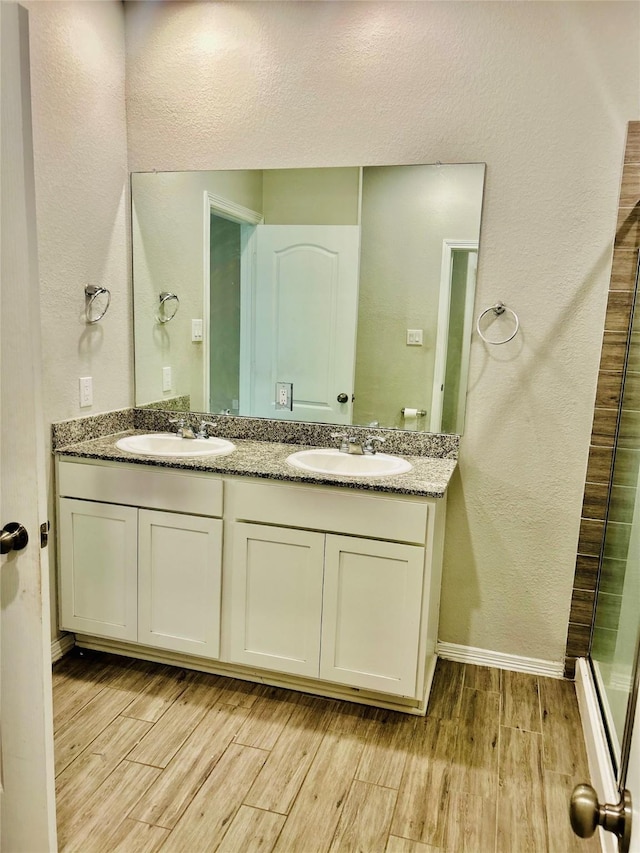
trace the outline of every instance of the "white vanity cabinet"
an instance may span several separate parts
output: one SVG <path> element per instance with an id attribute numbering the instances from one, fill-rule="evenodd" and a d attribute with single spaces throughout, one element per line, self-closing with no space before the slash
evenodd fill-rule
<path id="1" fill-rule="evenodd" d="M 326 535 L 320 673 L 322 679 L 361 688 L 408 696 L 416 696 L 424 583 L 432 566 L 425 563 L 425 547 L 351 537 Z"/>
<path id="2" fill-rule="evenodd" d="M 137 563 L 137 508 L 83 500 L 61 499 L 58 506 L 58 517 L 60 553 L 61 627 L 66 630 L 131 641 L 137 640 L 137 580 L 135 568 Z"/>
<path id="3" fill-rule="evenodd" d="M 226 573 L 231 591 L 227 620 L 231 639 L 228 659 L 233 662 L 296 675 L 318 678 L 323 585 L 324 539 L 321 533 L 240 522 L 229 526 L 229 533 L 233 537 L 232 548 L 226 552 L 233 555 L 232 569 Z"/>
<path id="4" fill-rule="evenodd" d="M 59 504 L 59 564 L 61 628 L 79 633 L 143 644 L 148 646 L 215 659 L 219 655 L 222 529 L 222 515 L 222 483 L 219 479 L 176 472 L 115 465 L 100 466 L 62 460 L 58 464 Z"/>
<path id="5" fill-rule="evenodd" d="M 59 525 L 59 579 L 62 628 L 74 632 L 79 645 L 406 711 L 424 714 L 435 663 L 445 508 L 445 500 L 353 488 L 271 480 L 142 465 L 59 457 L 57 462 Z"/>
<path id="6" fill-rule="evenodd" d="M 225 623 L 228 628 L 223 660 L 366 690 L 419 699 L 425 687 L 425 671 L 434 660 L 439 600 L 444 502 L 353 491 L 328 487 L 234 482 L 227 487 L 225 566 Z"/>
<path id="7" fill-rule="evenodd" d="M 138 618 L 137 641 L 142 644 L 216 659 L 219 655 L 221 575 L 222 520 L 167 512 L 140 510 L 138 521 Z"/>
<path id="8" fill-rule="evenodd" d="M 233 572 L 229 622 L 232 628 L 229 661 L 389 693 L 414 696 L 416 688 L 425 553 L 423 547 L 240 522 L 233 525 Z"/>

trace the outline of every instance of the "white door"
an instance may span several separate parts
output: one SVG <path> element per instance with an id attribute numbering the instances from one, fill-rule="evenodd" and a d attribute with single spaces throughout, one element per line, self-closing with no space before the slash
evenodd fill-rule
<path id="1" fill-rule="evenodd" d="M 257 255 L 253 305 L 253 334 L 251 415 L 316 422 L 351 423 L 355 360 L 360 230 L 358 226 L 303 226 L 257 225 Z M 293 411 L 276 407 L 276 386 L 278 382 L 293 383 Z"/>
<path id="2" fill-rule="evenodd" d="M 317 678 L 319 665 L 324 543 L 324 534 L 248 523 L 233 523 L 233 570 L 231 595 L 231 634 L 230 661 L 293 674 Z"/>
<path id="3" fill-rule="evenodd" d="M 320 675 L 322 679 L 413 698 L 416 692 L 425 551 L 422 547 L 342 536 L 326 535 L 322 645 Z"/>
<path id="4" fill-rule="evenodd" d="M 57 848 L 56 840 L 51 681 L 51 639 L 49 609 L 49 575 L 47 550 L 40 547 L 39 527 L 47 518 L 43 424 L 40 378 L 40 328 L 28 55 L 28 14 L 24 8 L 7 2 L 0 4 L 1 56 L 1 177 L 0 354 L 0 460 L 2 468 L 0 503 L 0 528 L 13 521 L 23 523 L 30 539 L 25 549 L 5 554 L 0 560 L 1 640 L 0 674 L 2 682 L 0 713 L 2 758 L 1 849 L 10 853 L 53 851 Z"/>
<path id="5" fill-rule="evenodd" d="M 219 657 L 222 531 L 222 520 L 167 512 L 139 510 L 138 613 L 138 641 L 144 644 L 215 659 Z"/>

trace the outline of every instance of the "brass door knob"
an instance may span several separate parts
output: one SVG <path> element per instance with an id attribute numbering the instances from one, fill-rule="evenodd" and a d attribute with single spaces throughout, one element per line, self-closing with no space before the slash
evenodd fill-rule
<path id="1" fill-rule="evenodd" d="M 4 527 L 0 533 L 0 554 L 7 554 L 13 550 L 18 551 L 24 549 L 28 542 L 28 534 L 24 526 L 17 522 L 11 522 Z"/>
<path id="2" fill-rule="evenodd" d="M 631 823 L 632 807 L 630 791 L 625 790 L 619 803 L 615 805 L 608 804 L 600 805 L 596 792 L 590 784 L 580 784 L 573 791 L 570 802 L 570 819 L 572 828 L 575 834 L 583 838 L 591 837 L 599 825 L 607 831 L 614 833 L 618 838 L 618 847 L 619 853 L 628 853 L 631 837 Z"/>

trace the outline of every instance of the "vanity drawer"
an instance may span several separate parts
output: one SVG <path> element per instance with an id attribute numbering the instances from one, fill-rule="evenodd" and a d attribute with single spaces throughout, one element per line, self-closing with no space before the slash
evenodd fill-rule
<path id="1" fill-rule="evenodd" d="M 223 504 L 223 483 L 221 479 L 182 471 L 157 469 L 151 470 L 138 466 L 104 466 L 58 460 L 58 494 L 62 497 L 70 497 L 102 502 L 210 516 L 221 516 Z"/>
<path id="2" fill-rule="evenodd" d="M 226 517 L 238 520 L 333 532 L 378 539 L 384 539 L 424 545 L 429 506 L 425 500 L 409 500 L 321 487 L 285 486 L 274 483 L 265 484 L 228 481 L 226 485 Z"/>

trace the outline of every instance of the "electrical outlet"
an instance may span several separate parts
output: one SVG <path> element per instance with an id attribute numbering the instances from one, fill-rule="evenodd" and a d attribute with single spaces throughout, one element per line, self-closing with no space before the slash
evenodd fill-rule
<path id="1" fill-rule="evenodd" d="M 291 411 L 293 410 L 293 384 L 285 382 L 276 382 L 276 394 L 275 401 L 276 409 L 287 409 Z"/>
<path id="2" fill-rule="evenodd" d="M 203 323 L 202 319 L 192 319 L 192 336 L 191 338 L 192 342 L 203 342 Z"/>
<path id="3" fill-rule="evenodd" d="M 412 346 L 423 346 L 423 329 L 407 329 L 406 336 L 406 344 Z"/>
<path id="4" fill-rule="evenodd" d="M 88 377 L 81 377 L 79 380 L 79 401 L 80 407 L 89 407 L 93 405 L 92 377 Z"/>
<path id="5" fill-rule="evenodd" d="M 162 368 L 162 391 L 171 391 L 172 387 L 172 371 L 170 365 Z"/>

